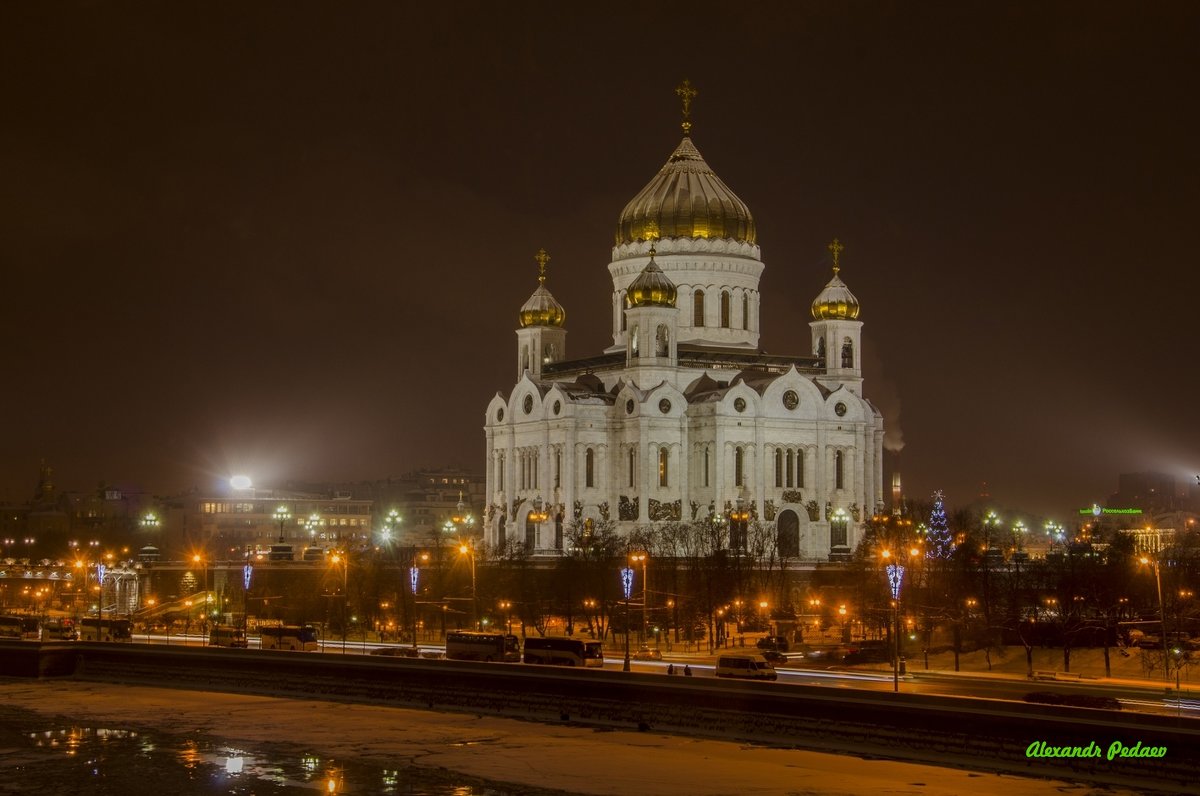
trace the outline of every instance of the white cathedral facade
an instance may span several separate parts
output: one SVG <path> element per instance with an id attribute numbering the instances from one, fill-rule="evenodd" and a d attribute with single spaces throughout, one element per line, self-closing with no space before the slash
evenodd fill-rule
<path id="1" fill-rule="evenodd" d="M 747 523 L 763 523 L 774 534 L 781 557 L 806 561 L 840 560 L 855 547 L 861 522 L 882 504 L 883 427 L 881 414 L 863 395 L 860 306 L 838 275 L 840 244 L 832 243 L 833 276 L 811 305 L 811 353 L 792 357 L 760 353 L 762 261 L 753 218 L 746 206 L 709 167 L 691 140 L 685 96 L 684 138 L 655 177 L 629 202 L 620 215 L 609 270 L 612 280 L 612 346 L 580 360 L 567 357 L 565 311 L 545 287 L 547 255 L 539 251 L 539 285 L 519 313 L 516 385 L 490 400 L 485 419 L 487 466 L 485 541 L 495 547 L 519 542 L 534 556 L 563 555 L 572 525 L 612 521 L 620 534 L 642 525 L 671 522 L 729 522 L 731 546 L 743 543 Z"/>

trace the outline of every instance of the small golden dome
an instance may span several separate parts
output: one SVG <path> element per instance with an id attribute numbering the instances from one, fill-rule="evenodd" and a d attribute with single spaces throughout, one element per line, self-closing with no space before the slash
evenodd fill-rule
<path id="1" fill-rule="evenodd" d="M 648 264 L 629 286 L 626 293 L 625 301 L 628 308 L 651 306 L 676 307 L 677 288 L 654 261 L 655 249 L 652 245 L 650 252 L 650 260 Z"/>
<path id="2" fill-rule="evenodd" d="M 540 249 L 535 259 L 539 264 L 539 286 L 521 308 L 519 315 L 519 322 L 522 329 L 531 326 L 543 326 L 562 327 L 565 322 L 566 313 L 563 307 L 554 298 L 544 284 L 546 279 L 545 268 L 550 258 L 544 249 Z"/>
<path id="3" fill-rule="evenodd" d="M 859 317 L 860 306 L 858 301 L 838 275 L 840 270 L 839 257 L 845 247 L 836 239 L 827 247 L 833 256 L 833 277 L 812 303 L 811 312 L 815 320 L 855 320 Z"/>
<path id="4" fill-rule="evenodd" d="M 757 242 L 755 224 L 748 208 L 709 167 L 689 137 L 685 137 L 656 176 L 628 203 L 620 215 L 615 244 L 663 238 L 699 238 L 730 239 L 751 243 Z"/>

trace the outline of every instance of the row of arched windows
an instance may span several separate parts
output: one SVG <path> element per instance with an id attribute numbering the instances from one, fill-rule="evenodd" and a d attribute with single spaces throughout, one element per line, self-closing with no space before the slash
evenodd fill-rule
<path id="1" fill-rule="evenodd" d="M 804 488 L 804 449 L 776 449 L 774 459 L 775 486 L 781 488 Z"/>
<path id="2" fill-rule="evenodd" d="M 706 326 L 706 296 L 704 290 L 698 289 L 693 293 L 693 327 L 702 328 Z M 719 314 L 718 321 L 720 328 L 731 328 L 731 293 L 727 290 L 722 290 L 719 295 Z M 750 313 L 748 293 L 742 293 L 742 330 L 748 330 Z"/>

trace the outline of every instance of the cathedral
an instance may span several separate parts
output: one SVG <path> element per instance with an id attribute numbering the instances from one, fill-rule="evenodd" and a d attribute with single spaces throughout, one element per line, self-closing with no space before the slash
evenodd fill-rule
<path id="1" fill-rule="evenodd" d="M 516 385 L 490 400 L 485 419 L 487 466 L 485 537 L 490 546 L 521 544 L 533 557 L 562 555 L 572 528 L 604 523 L 621 534 L 643 525 L 673 522 L 705 522 L 729 528 L 729 546 L 744 545 L 750 522 L 765 525 L 782 558 L 808 562 L 844 560 L 857 543 L 861 524 L 882 502 L 883 425 L 881 413 L 863 396 L 860 305 L 839 274 L 841 243 L 830 243 L 833 275 L 811 304 L 811 353 L 792 356 L 766 355 L 758 346 L 764 300 L 758 285 L 765 267 L 750 209 L 708 165 L 691 139 L 690 100 L 695 95 L 687 81 L 677 90 L 684 102 L 683 138 L 656 175 L 627 204 L 617 220 L 609 270 L 613 285 L 611 300 L 612 346 L 584 358 L 567 357 L 566 312 L 546 287 L 548 255 L 538 251 L 538 286 L 518 312 Z"/>

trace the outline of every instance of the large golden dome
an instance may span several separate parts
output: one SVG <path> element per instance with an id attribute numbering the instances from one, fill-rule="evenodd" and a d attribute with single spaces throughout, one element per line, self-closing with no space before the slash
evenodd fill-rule
<path id="1" fill-rule="evenodd" d="M 748 208 L 709 167 L 689 137 L 685 137 L 656 176 L 630 201 L 621 213 L 616 234 L 616 245 L 643 240 L 678 238 L 702 238 L 729 239 L 751 243 L 756 243 L 756 228 Z"/>
<path id="2" fill-rule="evenodd" d="M 545 267 L 550 258 L 544 249 L 540 249 L 535 259 L 539 264 L 538 287 L 522 307 L 519 314 L 519 323 L 522 328 L 533 326 L 545 326 L 562 327 L 565 322 L 565 310 L 554 298 L 545 285 Z"/>
<path id="3" fill-rule="evenodd" d="M 649 263 L 628 287 L 625 299 L 627 308 L 650 306 L 676 307 L 677 288 L 654 261 L 655 250 L 652 245 Z"/>

